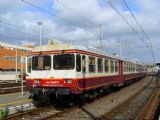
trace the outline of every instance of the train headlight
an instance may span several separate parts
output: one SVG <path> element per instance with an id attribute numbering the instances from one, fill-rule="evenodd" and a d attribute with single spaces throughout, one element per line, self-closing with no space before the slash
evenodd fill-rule
<path id="1" fill-rule="evenodd" d="M 35 80 L 34 83 L 36 84 L 40 84 L 40 80 Z"/>
<path id="2" fill-rule="evenodd" d="M 72 80 L 71 79 L 67 79 L 66 78 L 65 83 L 67 83 L 71 84 L 72 82 Z"/>

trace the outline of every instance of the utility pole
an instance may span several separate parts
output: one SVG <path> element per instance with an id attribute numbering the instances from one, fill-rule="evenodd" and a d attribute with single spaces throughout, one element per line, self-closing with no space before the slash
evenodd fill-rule
<path id="1" fill-rule="evenodd" d="M 120 44 L 120 55 L 122 58 L 122 43 L 120 42 L 119 46 Z"/>
<path id="2" fill-rule="evenodd" d="M 102 36 L 102 29 L 101 31 L 102 27 L 101 29 L 101 23 L 100 26 L 100 49 L 103 49 Z"/>
<path id="3" fill-rule="evenodd" d="M 20 80 L 21 78 L 21 95 L 24 96 L 23 83 L 23 76 L 24 78 L 23 67 L 24 62 L 23 58 L 25 57 L 21 56 L 21 73 L 20 78 L 21 76 Z"/>
<path id="4" fill-rule="evenodd" d="M 16 84 L 18 81 L 18 74 L 17 76 L 18 72 L 17 70 L 18 68 L 18 63 L 17 52 L 18 52 L 17 49 L 17 40 L 16 43 Z"/>

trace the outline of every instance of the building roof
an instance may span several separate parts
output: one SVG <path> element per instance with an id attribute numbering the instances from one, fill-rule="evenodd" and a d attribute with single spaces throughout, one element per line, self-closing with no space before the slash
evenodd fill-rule
<path id="1" fill-rule="evenodd" d="M 17 55 L 17 66 L 19 70 L 21 67 L 20 63 L 21 64 L 19 61 L 20 57 L 30 55 L 31 51 L 31 48 L 24 47 L 13 45 L 0 42 L 0 69 L 15 69 L 16 63 L 16 53 Z"/>
<path id="2" fill-rule="evenodd" d="M 31 51 L 32 48 L 25 47 L 21 46 L 13 45 L 14 44 L 9 44 L 0 42 L 0 46 L 1 46 L 13 49 L 21 49 Z"/>

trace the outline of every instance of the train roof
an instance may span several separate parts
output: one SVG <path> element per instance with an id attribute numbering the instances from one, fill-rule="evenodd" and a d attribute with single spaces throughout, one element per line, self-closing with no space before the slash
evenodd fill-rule
<path id="1" fill-rule="evenodd" d="M 67 50 L 80 50 L 89 52 L 97 54 L 106 56 L 111 58 L 118 59 L 128 62 L 134 63 L 137 64 L 141 64 L 141 65 L 143 64 L 138 61 L 134 61 L 128 60 L 119 56 L 113 55 L 111 55 L 105 52 L 105 51 L 95 47 L 80 45 L 71 44 L 67 43 L 69 44 L 65 43 L 55 43 L 53 44 L 54 43 L 46 45 L 38 46 L 34 47 L 32 50 L 32 52 L 39 52 L 52 51 Z"/>

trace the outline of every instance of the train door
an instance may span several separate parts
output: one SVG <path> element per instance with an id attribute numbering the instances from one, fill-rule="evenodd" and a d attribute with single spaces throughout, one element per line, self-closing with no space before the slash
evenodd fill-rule
<path id="1" fill-rule="evenodd" d="M 86 84 L 85 78 L 86 72 L 86 56 L 84 55 L 82 55 L 82 68 L 83 80 L 83 88 L 85 88 Z"/>
<path id="2" fill-rule="evenodd" d="M 123 61 L 119 61 L 119 86 L 123 86 L 124 84 L 123 71 Z"/>
<path id="3" fill-rule="evenodd" d="M 86 56 L 84 54 L 82 57 L 82 72 L 85 73 L 86 71 Z"/>
<path id="4" fill-rule="evenodd" d="M 26 57 L 25 64 L 26 62 L 26 73 L 28 76 L 31 72 L 31 57 Z"/>

